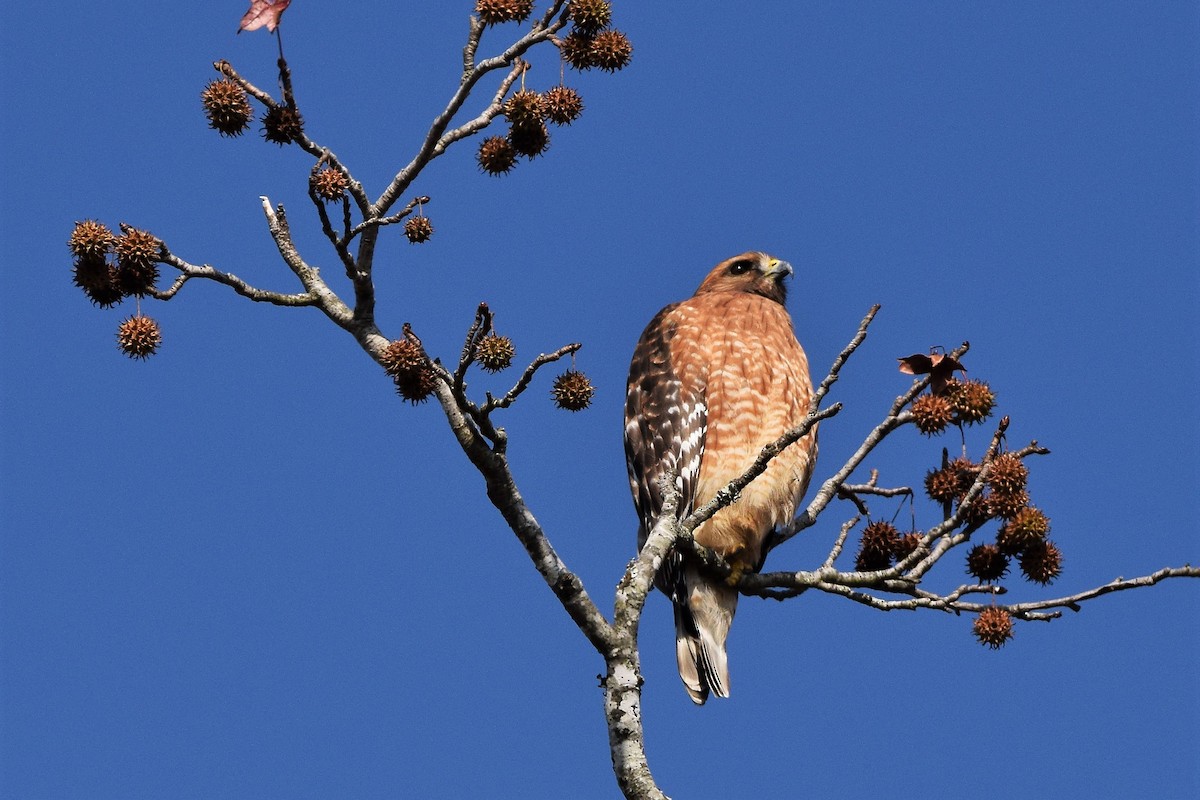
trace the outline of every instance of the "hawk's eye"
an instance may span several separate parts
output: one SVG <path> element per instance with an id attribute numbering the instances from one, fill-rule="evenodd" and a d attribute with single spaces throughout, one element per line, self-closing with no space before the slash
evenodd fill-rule
<path id="1" fill-rule="evenodd" d="M 729 269 L 730 274 L 735 275 L 741 275 L 750 271 L 754 266 L 753 262 L 746 260 L 740 260 L 732 264 Z"/>

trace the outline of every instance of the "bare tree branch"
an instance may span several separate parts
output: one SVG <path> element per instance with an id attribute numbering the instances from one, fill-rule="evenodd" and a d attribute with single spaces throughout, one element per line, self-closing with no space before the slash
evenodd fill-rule
<path id="1" fill-rule="evenodd" d="M 319 159 L 312 169 L 310 176 L 308 195 L 317 213 L 321 223 L 322 231 L 331 244 L 345 268 L 347 276 L 353 281 L 356 279 L 357 269 L 353 256 L 345 245 L 349 237 L 348 233 L 340 237 L 334 230 L 324 200 L 319 197 L 312 179 L 322 167 L 323 161 Z M 343 195 L 342 201 L 347 228 L 349 221 L 349 200 Z"/>
<path id="2" fill-rule="evenodd" d="M 1200 578 L 1200 568 L 1186 564 L 1181 567 L 1160 569 L 1148 575 L 1130 579 L 1118 578 L 1104 585 L 1063 597 L 1002 606 L 1014 616 L 1023 619 L 1049 619 L 1061 616 L 1061 612 L 1043 615 L 1033 613 L 1042 609 L 1067 608 L 1076 612 L 1081 611 L 1081 603 L 1115 592 L 1156 585 L 1165 579 L 1183 577 Z M 983 608 L 963 606 L 961 610 L 979 611 Z"/>
<path id="3" fill-rule="evenodd" d="M 842 596 L 881 611 L 931 609 L 954 613 L 978 613 L 990 607 L 998 607 L 1023 620 L 1049 621 L 1061 617 L 1062 612 L 1038 613 L 1045 609 L 1067 608 L 1078 613 L 1082 608 L 1082 603 L 1113 592 L 1155 585 L 1166 579 L 1183 577 L 1200 578 L 1200 567 L 1186 565 L 1176 568 L 1165 568 L 1139 578 L 1115 580 L 1107 584 L 1064 597 L 1010 605 L 984 604 L 965 602 L 959 599 L 966 595 L 983 593 L 1001 596 L 1008 591 L 1000 585 L 973 585 L 963 586 L 944 596 L 918 589 L 913 585 L 900 582 L 883 582 L 878 586 L 860 587 L 854 585 L 854 579 L 861 577 L 861 573 L 841 573 L 823 568 L 815 572 L 767 573 L 747 577 L 739 587 L 743 593 L 775 599 L 794 596 L 810 588 Z M 909 595 L 901 599 L 887 599 L 872 594 L 870 590 L 880 590 Z"/>
<path id="4" fill-rule="evenodd" d="M 316 304 L 333 321 L 341 327 L 350 329 L 354 315 L 349 308 L 329 287 L 319 275 L 319 271 L 306 263 L 299 253 L 292 240 L 284 208 L 281 204 L 273 208 L 268 198 L 263 196 L 260 201 L 268 223 L 268 228 L 279 252 L 284 261 L 299 279 L 309 294 L 318 299 Z"/>
<path id="5" fill-rule="evenodd" d="M 470 366 L 474 363 L 476 356 L 476 349 L 480 341 L 492 331 L 493 316 L 487 303 L 480 303 L 477 308 L 475 320 L 468 330 L 460 356 L 458 365 L 453 375 L 453 386 L 457 394 L 463 392 L 465 375 Z"/>
<path id="6" fill-rule="evenodd" d="M 544 366 L 559 360 L 578 351 L 582 347 L 582 343 L 570 343 L 550 353 L 539 354 L 529 365 L 511 389 L 504 395 L 498 398 L 494 398 L 489 394 L 486 401 L 481 410 L 486 414 L 497 408 L 506 408 L 512 405 L 528 387 L 537 371 Z"/>
<path id="7" fill-rule="evenodd" d="M 487 496 L 526 550 L 535 567 L 580 629 L 600 654 L 606 654 L 611 648 L 613 629 L 589 596 L 577 575 L 568 569 L 555 550 L 518 490 L 505 455 L 490 449 L 460 408 L 449 385 L 443 381 L 438 384 L 435 394 L 463 451 L 485 480 Z"/>
<path id="8" fill-rule="evenodd" d="M 619 786 L 627 798 L 666 798 L 653 779 L 646 756 L 641 708 L 642 681 L 638 637 L 641 614 L 658 572 L 683 533 L 675 514 L 678 502 L 674 475 L 667 475 L 659 482 L 663 500 L 660 516 L 635 559 L 630 563 L 618 584 L 614 602 L 613 646 L 606 656 L 608 671 L 605 677 L 605 714 L 608 725 L 611 758 Z"/>
<path id="9" fill-rule="evenodd" d="M 857 516 L 852 518 L 842 525 L 840 532 L 821 568 L 823 570 L 832 570 L 836 560 L 840 555 L 843 549 L 849 533 L 860 521 L 860 517 Z"/>
<path id="10" fill-rule="evenodd" d="M 447 129 L 462 108 L 478 81 L 492 71 L 506 67 L 514 67 L 515 75 L 511 71 L 507 80 L 514 81 L 520 73 L 514 66 L 515 62 L 534 45 L 547 41 L 567 23 L 560 16 L 567 0 L 554 0 L 541 20 L 534 23 L 530 30 L 498 56 L 477 62 L 474 57 L 482 33 L 473 21 L 464 55 L 464 67 L 470 64 L 469 69 L 465 69 L 459 84 L 444 110 L 436 117 L 416 155 L 394 178 L 372 206 L 372 213 L 366 216 L 378 216 L 386 213 L 429 161 L 444 152 L 447 145 L 463 137 L 453 132 L 445 139 Z M 477 125 L 474 130 L 481 129 L 478 117 L 467 125 Z"/>
<path id="11" fill-rule="evenodd" d="M 881 304 L 875 304 L 868 311 L 851 340 L 834 361 L 827 375 L 816 388 L 810 403 L 810 410 L 815 411 L 839 377 L 841 369 L 861 344 L 865 341 L 869 327 L 881 308 Z"/>
<path id="12" fill-rule="evenodd" d="M 314 294 L 308 293 L 287 294 L 256 288 L 231 273 L 222 272 L 208 265 L 193 265 L 178 257 L 163 245 L 160 261 L 177 269 L 181 273 L 167 290 L 152 289 L 149 293 L 154 298 L 165 301 L 172 299 L 189 280 L 194 278 L 210 280 L 231 287 L 237 294 L 257 302 L 264 302 L 281 306 L 310 306 L 318 304 L 318 299 Z"/>
<path id="13" fill-rule="evenodd" d="M 443 134 L 430 152 L 431 159 L 444 153 L 447 148 L 455 142 L 468 137 L 487 127 L 502 112 L 504 99 L 519 77 L 528 70 L 529 65 L 521 59 L 516 59 L 508 73 L 501 82 L 490 103 L 474 118 L 454 129 Z"/>
<path id="14" fill-rule="evenodd" d="M 349 230 L 344 240 L 348 242 L 365 230 L 374 227 L 379 227 L 403 222 L 418 205 L 431 202 L 431 197 L 424 195 L 413 198 L 400 212 L 384 217 L 373 217 L 363 221 Z"/>

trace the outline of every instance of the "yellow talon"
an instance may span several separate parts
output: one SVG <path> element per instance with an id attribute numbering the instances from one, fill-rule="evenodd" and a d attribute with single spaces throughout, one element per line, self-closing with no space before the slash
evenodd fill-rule
<path id="1" fill-rule="evenodd" d="M 725 583 L 730 586 L 736 586 L 740 581 L 743 575 L 750 571 L 752 566 L 744 559 L 745 549 L 742 545 L 728 552 L 724 557 L 726 561 L 731 567 L 731 572 L 725 579 Z"/>

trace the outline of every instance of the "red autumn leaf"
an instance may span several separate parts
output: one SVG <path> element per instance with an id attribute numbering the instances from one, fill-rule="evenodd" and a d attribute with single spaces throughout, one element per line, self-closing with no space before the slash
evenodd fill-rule
<path id="1" fill-rule="evenodd" d="M 282 14 L 290 4 L 291 0 L 252 0 L 250 7 L 241 20 L 239 26 L 238 33 L 245 31 L 253 31 L 265 26 L 269 32 L 274 32 L 279 23 Z"/>
<path id="2" fill-rule="evenodd" d="M 941 394 L 955 371 L 966 372 L 965 368 L 954 358 L 941 353 L 935 353 L 928 355 L 918 353 L 904 358 L 899 358 L 899 371 L 906 374 L 930 374 L 930 389 L 933 394 Z"/>

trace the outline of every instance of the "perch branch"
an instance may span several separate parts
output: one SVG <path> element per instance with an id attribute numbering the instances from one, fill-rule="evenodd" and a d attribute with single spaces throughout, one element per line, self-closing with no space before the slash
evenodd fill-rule
<path id="1" fill-rule="evenodd" d="M 660 481 L 659 488 L 663 499 L 660 515 L 636 558 L 631 561 L 617 586 L 614 602 L 613 646 L 606 657 L 607 673 L 603 682 L 605 690 L 605 709 L 613 767 L 619 784 L 626 797 L 649 798 L 666 798 L 654 782 L 645 753 L 641 701 L 642 676 L 640 670 L 638 635 L 641 615 L 657 574 L 671 550 L 683 533 L 675 514 L 679 499 L 674 475 L 667 475 Z"/>
<path id="2" fill-rule="evenodd" d="M 822 420 L 836 415 L 842 408 L 840 403 L 809 414 L 804 422 L 788 431 L 762 449 L 750 468 L 740 476 L 724 486 L 712 500 L 692 513 L 681 523 L 685 530 L 692 531 L 722 508 L 736 501 L 739 494 L 749 483 L 765 471 L 773 459 L 787 447 L 804 437 Z"/>

